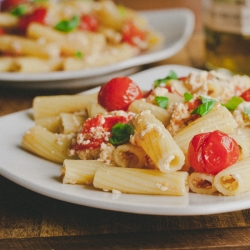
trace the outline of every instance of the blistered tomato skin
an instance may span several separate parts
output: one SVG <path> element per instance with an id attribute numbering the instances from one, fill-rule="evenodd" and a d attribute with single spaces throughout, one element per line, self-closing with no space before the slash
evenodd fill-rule
<path id="1" fill-rule="evenodd" d="M 193 137 L 189 145 L 188 152 L 188 160 L 192 168 L 197 172 L 206 173 L 215 175 L 232 164 L 236 163 L 240 155 L 240 150 L 238 145 L 235 140 L 226 134 L 217 130 L 212 132 L 199 134 Z"/>
<path id="2" fill-rule="evenodd" d="M 123 110 L 126 111 L 131 103 L 135 100 L 140 99 L 143 97 L 142 91 L 140 89 L 138 85 L 129 78 L 127 77 L 118 77 L 112 79 L 108 82 L 102 86 L 98 94 L 98 103 L 108 110 L 109 111 L 119 110 Z"/>

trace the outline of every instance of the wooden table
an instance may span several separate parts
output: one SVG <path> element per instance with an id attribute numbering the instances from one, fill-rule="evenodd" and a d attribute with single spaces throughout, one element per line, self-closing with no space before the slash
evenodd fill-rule
<path id="1" fill-rule="evenodd" d="M 102 210 L 68 203 L 46 197 L 26 189 L 0 176 L 0 249 L 4 250 L 19 249 L 17 250 L 28 249 L 44 250 L 52 249 L 56 250 L 71 249 L 209 249 L 228 249 L 232 248 L 243 249 L 250 249 L 250 210 L 246 210 L 221 214 L 201 216 L 158 216 L 134 214 Z M 187 45 L 177 54 L 169 59 L 147 66 L 150 67 L 165 64 L 180 64 L 204 69 L 204 60 L 203 37 L 202 31 L 196 30 Z M 26 109 L 31 107 L 33 98 L 37 95 L 44 94 L 69 94 L 70 91 L 36 92 L 0 88 L 0 116 Z M 81 90 L 74 90 L 70 93 L 78 92 Z"/>

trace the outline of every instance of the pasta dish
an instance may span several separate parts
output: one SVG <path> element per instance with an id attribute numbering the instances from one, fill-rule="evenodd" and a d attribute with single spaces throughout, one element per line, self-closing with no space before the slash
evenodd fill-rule
<path id="1" fill-rule="evenodd" d="M 41 157 L 61 165 L 61 180 L 65 184 L 91 185 L 98 189 L 115 193 L 127 193 L 182 196 L 192 192 L 207 195 L 224 195 L 228 196 L 237 195 L 250 190 L 249 174 L 250 152 L 250 127 L 250 78 L 246 76 L 228 76 L 212 71 L 191 72 L 185 76 L 178 76 L 177 72 L 171 71 L 166 73 L 166 77 L 155 80 L 152 84 L 152 89 L 142 91 L 135 82 L 128 77 L 123 76 L 110 79 L 97 93 L 80 95 L 36 96 L 33 102 L 33 107 L 35 126 L 29 129 L 23 137 L 22 144 L 23 148 Z"/>
<path id="2" fill-rule="evenodd" d="M 123 6 L 117 5 L 113 2 L 109 0 L 94 1 L 84 0 L 66 0 L 62 1 L 44 0 L 5 0 L 0 2 L 0 72 L 25 72 L 29 73 L 59 71 L 66 71 L 86 69 L 113 64 L 136 56 L 145 51 L 149 51 L 162 43 L 162 36 L 151 29 L 145 18 L 135 11 Z"/>

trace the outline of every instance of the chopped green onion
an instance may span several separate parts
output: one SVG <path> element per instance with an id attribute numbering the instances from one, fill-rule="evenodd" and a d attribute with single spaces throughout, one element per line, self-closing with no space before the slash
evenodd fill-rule
<path id="1" fill-rule="evenodd" d="M 243 98 L 237 96 L 233 96 L 232 98 L 227 101 L 227 103 L 223 104 L 221 104 L 227 108 L 227 109 L 231 110 L 235 110 L 238 106 L 240 104 L 244 101 Z"/>
<path id="2" fill-rule="evenodd" d="M 129 141 L 130 137 L 134 132 L 134 128 L 133 126 L 129 124 L 117 123 L 112 128 L 111 132 L 112 136 L 110 137 L 109 142 L 114 145 L 119 145 L 125 143 Z"/>
<path id="3" fill-rule="evenodd" d="M 166 85 L 167 82 L 172 79 L 177 80 L 178 78 L 177 74 L 173 71 L 171 70 L 170 69 L 169 75 L 164 78 L 155 80 L 154 82 L 154 86 L 155 88 L 160 86 L 162 83 Z"/>
<path id="4" fill-rule="evenodd" d="M 187 92 L 184 93 L 184 98 L 186 102 L 190 101 L 193 97 L 193 95 Z"/>
<path id="5" fill-rule="evenodd" d="M 74 16 L 72 19 L 68 20 L 63 20 L 56 24 L 55 29 L 56 29 L 63 32 L 69 32 L 73 30 L 78 26 L 79 22 L 79 18 L 78 16 Z"/>
<path id="6" fill-rule="evenodd" d="M 156 102 L 159 107 L 166 109 L 168 105 L 168 101 L 169 99 L 167 97 L 163 96 L 156 96 L 155 99 Z"/>

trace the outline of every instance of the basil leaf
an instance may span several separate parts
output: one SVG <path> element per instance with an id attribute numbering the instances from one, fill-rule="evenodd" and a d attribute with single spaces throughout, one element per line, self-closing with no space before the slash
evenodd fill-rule
<path id="1" fill-rule="evenodd" d="M 155 80 L 154 82 L 154 86 L 155 88 L 158 87 L 163 83 L 166 85 L 167 81 L 171 80 L 172 79 L 177 80 L 178 78 L 177 74 L 173 71 L 172 70 L 168 73 L 170 74 L 164 78 Z"/>
<path id="2" fill-rule="evenodd" d="M 238 105 L 244 101 L 243 98 L 237 96 L 233 96 L 232 98 L 227 101 L 227 103 L 223 104 L 221 104 L 227 108 L 227 109 L 231 110 L 235 110 L 238 106 Z"/>
<path id="3" fill-rule="evenodd" d="M 193 97 L 193 95 L 187 92 L 184 93 L 184 98 L 186 102 L 190 101 Z"/>
<path id="4" fill-rule="evenodd" d="M 198 114 L 202 116 L 203 116 L 209 112 L 211 110 L 212 110 L 216 102 L 215 100 L 209 99 L 202 97 L 201 96 L 202 102 L 203 103 L 196 108 L 196 109 L 191 112 L 191 114 Z"/>
<path id="5" fill-rule="evenodd" d="M 73 30 L 78 26 L 79 22 L 79 18 L 78 16 L 74 16 L 72 19 L 68 20 L 63 20 L 56 24 L 55 29 L 56 29 L 63 32 L 69 32 Z"/>
<path id="6" fill-rule="evenodd" d="M 109 142 L 114 145 L 119 145 L 125 143 L 129 141 L 130 137 L 134 132 L 134 126 L 133 126 L 129 124 L 117 123 L 112 127 L 111 132 L 112 136 L 110 137 Z"/>
<path id="7" fill-rule="evenodd" d="M 83 57 L 83 53 L 80 51 L 76 51 L 75 54 L 76 57 L 80 59 L 84 58 Z"/>
<path id="8" fill-rule="evenodd" d="M 244 114 L 247 115 L 248 118 L 250 118 L 250 108 L 244 107 Z"/>
<path id="9" fill-rule="evenodd" d="M 20 5 L 16 7 L 11 10 L 11 14 L 17 17 L 24 15 L 26 12 L 26 7 L 24 5 Z"/>
<path id="10" fill-rule="evenodd" d="M 156 96 L 155 99 L 156 102 L 159 107 L 166 109 L 168 105 L 168 100 L 170 99 L 164 96 Z"/>

